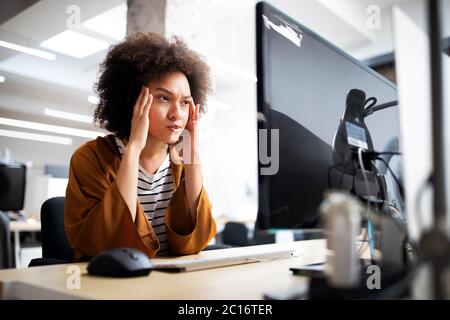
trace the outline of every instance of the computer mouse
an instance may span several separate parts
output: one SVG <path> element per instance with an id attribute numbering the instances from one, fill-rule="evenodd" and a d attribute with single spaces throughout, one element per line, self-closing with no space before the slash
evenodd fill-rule
<path id="1" fill-rule="evenodd" d="M 89 274 L 98 276 L 113 277 L 129 277 L 146 276 L 151 272 L 153 265 L 147 256 L 142 252 L 138 250 L 130 248 L 116 248 L 101 253 L 94 257 L 89 263 L 87 269 Z"/>

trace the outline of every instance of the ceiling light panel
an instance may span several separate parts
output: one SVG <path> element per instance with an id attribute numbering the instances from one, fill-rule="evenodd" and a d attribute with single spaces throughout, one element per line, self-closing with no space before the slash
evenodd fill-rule
<path id="1" fill-rule="evenodd" d="M 20 45 L 5 41 L 1 40 L 0 41 L 0 47 L 2 47 L 19 52 L 35 56 L 41 58 L 49 60 L 53 60 L 57 59 L 55 54 L 36 49 L 31 48 Z"/>
<path id="2" fill-rule="evenodd" d="M 118 6 L 104 12 L 82 23 L 82 26 L 86 28 L 116 40 L 120 40 L 124 38 L 126 33 L 127 6 L 125 2 L 124 4 Z"/>
<path id="3" fill-rule="evenodd" d="M 70 138 L 68 138 L 57 136 L 43 134 L 39 134 L 19 131 L 11 130 L 6 130 L 0 129 L 0 136 L 29 140 L 36 141 L 51 143 L 61 144 L 66 145 L 72 145 L 74 141 Z"/>
<path id="4" fill-rule="evenodd" d="M 40 46 L 47 49 L 63 54 L 77 58 L 82 59 L 95 53 L 99 52 L 108 48 L 109 44 L 105 42 L 89 36 L 70 30 L 66 30 L 42 42 L 41 42 Z"/>

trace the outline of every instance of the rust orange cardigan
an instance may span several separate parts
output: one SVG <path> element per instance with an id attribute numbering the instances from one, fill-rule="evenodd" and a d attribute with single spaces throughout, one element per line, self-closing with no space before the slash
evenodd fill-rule
<path id="1" fill-rule="evenodd" d="M 117 247 L 131 247 L 142 251 L 152 259 L 159 249 L 159 243 L 151 226 L 148 222 L 145 214 L 137 199 L 137 213 L 134 223 L 128 207 L 122 197 L 115 182 L 121 159 L 114 140 L 114 136 L 108 135 L 86 143 L 77 149 L 71 159 L 68 185 L 66 193 L 64 220 L 66 234 L 70 244 L 74 248 L 76 261 L 95 256 L 102 251 Z M 192 221 L 185 193 L 184 171 L 180 156 L 175 148 L 171 147 L 170 154 L 174 188 L 173 196 L 164 214 L 167 234 L 169 251 L 178 255 L 195 254 L 202 250 L 216 234 L 216 225 L 211 213 L 211 206 L 207 193 L 203 187 L 199 197 L 195 221 Z"/>

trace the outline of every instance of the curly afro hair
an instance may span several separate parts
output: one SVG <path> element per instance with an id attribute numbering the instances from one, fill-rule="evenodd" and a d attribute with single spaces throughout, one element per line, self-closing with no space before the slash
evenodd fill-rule
<path id="1" fill-rule="evenodd" d="M 212 84 L 209 66 L 205 63 L 200 55 L 188 48 L 184 41 L 175 36 L 169 40 L 155 33 L 138 33 L 128 37 L 123 41 L 111 47 L 105 59 L 100 66 L 100 77 L 95 86 L 95 90 L 100 100 L 94 115 L 95 122 L 105 129 L 115 134 L 120 138 L 129 138 L 133 111 L 133 107 L 143 85 L 147 85 L 150 81 L 161 78 L 171 72 L 178 71 L 185 75 L 189 83 L 192 96 L 196 104 L 201 104 L 201 112 L 205 112 L 205 105 L 208 95 L 212 93 Z"/>

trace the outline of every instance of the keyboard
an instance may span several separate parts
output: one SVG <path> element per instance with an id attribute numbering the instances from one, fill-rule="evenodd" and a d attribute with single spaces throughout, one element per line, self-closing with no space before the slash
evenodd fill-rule
<path id="1" fill-rule="evenodd" d="M 290 258 L 296 255 L 295 254 L 296 250 L 292 249 L 276 249 L 272 248 L 267 251 L 258 251 L 250 253 L 246 250 L 240 250 L 244 248 L 238 248 L 234 249 L 223 249 L 223 254 L 219 256 L 217 255 L 211 256 L 186 258 L 166 260 L 152 260 L 153 266 L 153 270 L 166 271 L 176 271 L 180 272 L 185 271 L 191 271 L 215 268 L 249 263 L 273 261 Z"/>

